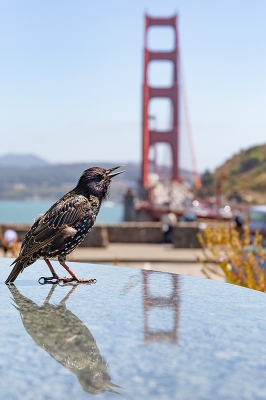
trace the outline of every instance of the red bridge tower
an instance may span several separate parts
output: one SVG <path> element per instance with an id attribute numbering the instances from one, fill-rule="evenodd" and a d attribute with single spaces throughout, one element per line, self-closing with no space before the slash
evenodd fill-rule
<path id="1" fill-rule="evenodd" d="M 178 44 L 177 21 L 177 14 L 169 18 L 151 17 L 145 14 L 145 37 L 144 60 L 144 73 L 143 96 L 143 116 L 142 139 L 142 184 L 143 188 L 148 188 L 149 160 L 149 149 L 157 143 L 166 143 L 170 145 L 172 156 L 172 170 L 171 179 L 179 179 L 178 146 L 178 61 L 179 55 Z M 149 120 L 148 109 L 149 101 L 153 98 L 170 98 L 172 105 L 172 125 L 170 130 L 162 131 L 153 130 L 149 129 Z M 147 38 L 148 28 L 152 26 L 171 26 L 174 30 L 174 49 L 171 51 L 150 51 L 147 47 Z M 148 63 L 155 60 L 170 60 L 173 64 L 173 81 L 171 87 L 151 87 L 148 83 Z"/>

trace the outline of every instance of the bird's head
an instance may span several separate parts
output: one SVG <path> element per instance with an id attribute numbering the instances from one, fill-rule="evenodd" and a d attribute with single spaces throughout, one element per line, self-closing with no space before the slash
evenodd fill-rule
<path id="1" fill-rule="evenodd" d="M 120 395 L 122 394 L 114 389 L 124 389 L 124 388 L 113 383 L 111 381 L 110 375 L 108 369 L 108 365 L 104 357 L 101 356 L 99 352 L 97 352 L 98 348 L 95 341 L 93 344 L 92 350 L 90 353 L 86 353 L 89 355 L 87 359 L 88 363 L 86 367 L 78 369 L 71 369 L 76 375 L 84 391 L 95 395 L 100 394 L 105 392 L 109 392 Z"/>
<path id="2" fill-rule="evenodd" d="M 77 192 L 87 197 L 91 195 L 98 197 L 100 200 L 104 200 L 108 196 L 109 186 L 110 188 L 111 179 L 115 176 L 124 172 L 125 170 L 113 172 L 124 165 L 121 165 L 114 168 L 109 169 L 105 169 L 100 167 L 93 167 L 88 169 L 84 171 L 79 180 L 76 189 Z"/>

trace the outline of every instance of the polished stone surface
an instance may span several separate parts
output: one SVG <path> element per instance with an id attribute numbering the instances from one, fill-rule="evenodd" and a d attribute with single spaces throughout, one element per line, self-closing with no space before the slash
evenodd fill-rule
<path id="1" fill-rule="evenodd" d="M 7 287 L 4 282 L 10 270 L 8 259 L 0 259 L 1 320 L 0 339 L 0 368 L 1 374 L 0 399 L 91 399 L 96 393 L 98 399 L 118 398 L 118 392 L 126 399 L 266 399 L 266 294 L 214 281 L 165 273 L 110 266 L 71 263 L 70 265 L 80 277 L 98 279 L 95 285 L 64 286 L 38 285 L 38 277 L 47 275 L 48 269 L 43 261 L 38 261 L 23 272 L 16 281 L 16 286 Z M 57 272 L 62 270 L 57 263 L 53 262 Z"/>

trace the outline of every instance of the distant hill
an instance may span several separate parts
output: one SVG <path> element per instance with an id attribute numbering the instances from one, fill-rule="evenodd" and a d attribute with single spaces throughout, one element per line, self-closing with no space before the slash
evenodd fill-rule
<path id="1" fill-rule="evenodd" d="M 266 204 L 266 144 L 263 145 L 251 147 L 236 154 L 216 169 L 213 174 L 212 174 L 207 171 L 202 177 L 203 190 L 207 190 L 209 194 L 215 194 L 215 189 L 220 180 L 222 187 L 222 191 L 225 197 L 230 198 L 240 194 L 244 201 L 261 204 Z"/>
<path id="2" fill-rule="evenodd" d="M 18 163 L 20 157 L 11 159 L 10 163 L 1 163 L 4 157 L 0 157 L 0 200 L 15 199 L 57 199 L 70 190 L 77 184 L 78 179 L 83 171 L 88 168 L 98 165 L 106 169 L 111 168 L 116 166 L 116 164 L 109 162 L 78 163 L 70 164 L 50 164 L 42 160 L 45 163 L 41 165 L 34 165 L 26 166 L 25 163 Z M 117 201 L 122 201 L 123 194 L 129 186 L 137 190 L 141 174 L 141 167 L 140 163 L 131 163 L 125 165 L 126 172 L 122 175 L 118 175 L 112 182 L 110 194 L 110 200 Z M 193 176 L 192 172 L 182 170 L 181 175 L 185 180 L 189 182 Z M 162 172 L 166 172 L 167 168 L 162 167 Z M 34 155 L 32 160 L 40 159 Z M 22 160 L 26 156 L 21 156 Z M 14 165 L 16 159 L 17 165 Z"/>
<path id="3" fill-rule="evenodd" d="M 15 154 L 11 153 L 3 156 L 0 156 L 0 166 L 13 166 L 23 168 L 27 168 L 43 166 L 49 165 L 49 163 L 43 159 L 39 157 L 32 154 L 28 154 L 24 155 L 20 154 Z"/>
<path id="4" fill-rule="evenodd" d="M 48 199 L 54 200 L 59 198 L 67 192 L 75 187 L 80 176 L 85 169 L 98 165 L 106 169 L 118 166 L 110 162 L 107 163 L 99 162 L 92 163 L 58 164 L 47 164 L 39 166 L 29 167 L 25 167 L 10 165 L 0 165 L 0 200 L 11 200 Z M 110 194 L 110 200 L 117 201 L 122 200 L 123 194 L 128 187 L 136 188 L 140 172 L 140 165 L 129 162 L 126 166 L 126 173 L 116 177 L 112 183 Z"/>

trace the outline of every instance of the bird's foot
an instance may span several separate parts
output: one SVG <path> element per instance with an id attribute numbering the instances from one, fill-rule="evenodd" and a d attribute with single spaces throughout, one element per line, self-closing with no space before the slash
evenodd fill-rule
<path id="1" fill-rule="evenodd" d="M 59 277 L 58 280 L 58 284 L 61 286 L 71 285 L 88 284 L 96 284 L 97 280 L 94 278 L 90 279 L 86 279 L 70 277 Z"/>
<path id="2" fill-rule="evenodd" d="M 43 277 L 39 278 L 38 282 L 43 285 L 46 284 L 58 284 L 61 286 L 63 286 L 69 284 L 73 285 L 74 284 L 79 284 L 83 283 L 88 284 L 94 284 L 98 281 L 94 278 L 90 279 L 85 279 L 70 277 L 60 277 L 56 275 L 55 276 L 46 278 L 47 277 Z"/>

